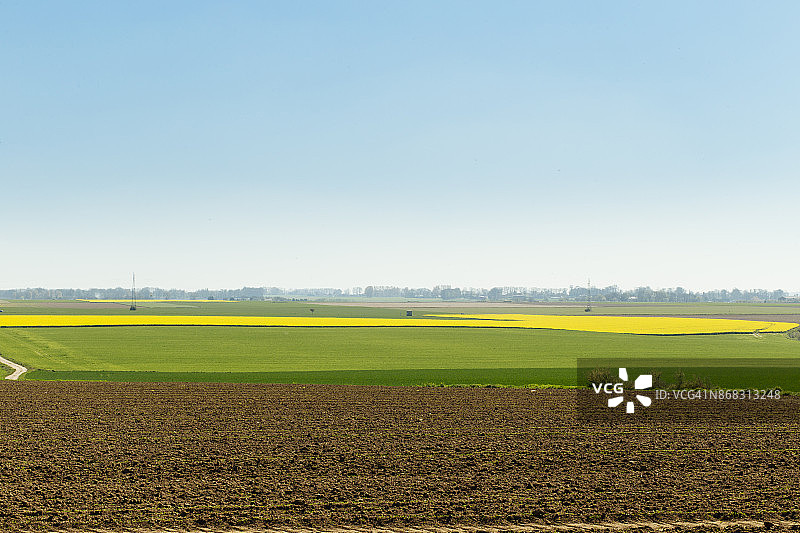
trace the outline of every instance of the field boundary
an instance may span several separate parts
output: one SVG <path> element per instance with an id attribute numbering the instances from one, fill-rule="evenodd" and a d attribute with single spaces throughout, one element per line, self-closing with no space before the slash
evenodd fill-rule
<path id="1" fill-rule="evenodd" d="M 216 533 L 519 533 L 588 531 L 601 532 L 632 531 L 642 532 L 659 531 L 725 530 L 731 528 L 744 528 L 748 531 L 800 531 L 800 522 L 783 520 L 766 521 L 758 520 L 741 519 L 739 520 L 687 520 L 622 522 L 610 521 L 594 523 L 573 522 L 569 523 L 502 525 L 438 525 L 395 527 L 344 526 L 340 527 L 310 528 L 297 527 L 263 528 L 240 527 L 179 529 L 166 528 L 162 529 L 134 529 L 112 530 L 99 529 L 83 530 L 62 530 L 62 533 L 81 533 L 85 532 L 100 533 L 124 532 L 129 533 Z"/>
<path id="2" fill-rule="evenodd" d="M 28 371 L 26 367 L 9 360 L 1 356 L 0 357 L 0 363 L 1 363 L 13 369 L 13 373 L 5 377 L 5 379 L 10 380 L 18 380 L 20 376 Z"/>
<path id="3" fill-rule="evenodd" d="M 441 368 L 391 369 L 357 369 L 262 371 L 240 372 L 213 371 L 201 372 L 174 372 L 135 370 L 63 370 L 33 369 L 23 379 L 30 381 L 84 381 L 107 382 L 202 382 L 278 384 L 294 384 L 307 385 L 318 384 L 372 386 L 434 387 L 453 386 L 461 387 L 526 388 L 574 388 L 575 369 L 571 367 L 534 367 L 526 368 L 511 367 L 494 369 L 490 368 L 461 369 Z"/>

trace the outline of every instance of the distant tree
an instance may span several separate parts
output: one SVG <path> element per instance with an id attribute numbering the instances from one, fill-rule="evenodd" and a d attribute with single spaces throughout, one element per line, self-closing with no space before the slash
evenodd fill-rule
<path id="1" fill-rule="evenodd" d="M 456 299 L 461 297 L 461 290 L 458 288 L 447 288 L 441 290 L 441 298 L 444 300 L 451 300 Z"/>

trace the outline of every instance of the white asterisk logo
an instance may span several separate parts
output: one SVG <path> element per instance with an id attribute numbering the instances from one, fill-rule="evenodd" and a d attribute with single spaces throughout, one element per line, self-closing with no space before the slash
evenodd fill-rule
<path id="1" fill-rule="evenodd" d="M 635 390 L 644 390 L 652 387 L 652 374 L 644 374 L 638 376 L 634 382 L 634 386 Z M 624 396 L 622 395 L 608 399 L 608 407 L 613 408 L 619 406 L 624 400 Z M 651 406 L 652 401 L 650 397 L 638 394 L 634 397 L 645 407 Z M 625 382 L 628 381 L 628 374 L 626 368 L 619 368 L 619 379 Z M 633 401 L 628 401 L 626 404 L 626 413 L 629 414 L 634 413 L 635 409 L 635 405 Z"/>

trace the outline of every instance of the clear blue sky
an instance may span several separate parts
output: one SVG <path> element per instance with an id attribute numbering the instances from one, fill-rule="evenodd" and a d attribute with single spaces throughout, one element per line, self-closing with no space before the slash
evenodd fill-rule
<path id="1" fill-rule="evenodd" d="M 275 285 L 287 287 L 391 285 L 518 286 L 556 287 L 585 284 L 659 287 L 800 289 L 797 180 L 800 139 L 798 2 L 465 2 L 201 2 L 46 2 L 27 0 L 0 3 L 0 288 L 125 286 L 134 270 L 140 285 L 187 288 Z"/>

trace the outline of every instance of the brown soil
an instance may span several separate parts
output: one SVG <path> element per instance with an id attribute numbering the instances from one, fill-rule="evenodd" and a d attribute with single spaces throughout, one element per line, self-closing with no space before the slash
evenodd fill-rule
<path id="1" fill-rule="evenodd" d="M 655 522 L 642 521 L 638 522 L 619 522 L 548 524 L 508 524 L 497 526 L 486 525 L 474 526 L 463 525 L 451 526 L 381 527 L 326 527 L 322 528 L 304 527 L 259 528 L 245 527 L 191 529 L 190 532 L 203 533 L 213 532 L 228 533 L 406 533 L 545 533 L 568 532 L 621 532 L 634 533 L 667 531 L 675 533 L 696 533 L 729 531 L 737 533 L 774 531 L 800 531 L 800 522 L 784 520 L 764 521 L 743 519 L 741 520 L 713 520 L 691 521 L 680 520 Z M 136 528 L 123 530 L 133 533 L 178 533 L 176 529 L 146 529 Z M 90 533 L 106 533 L 110 531 L 92 528 Z"/>
<path id="2" fill-rule="evenodd" d="M 792 416 L 781 422 L 726 424 L 710 420 L 688 425 L 584 425 L 576 420 L 574 392 L 561 390 L 421 388 L 276 385 L 47 382 L 0 382 L 0 530 L 11 531 L 43 529 L 206 528 L 221 530 L 239 526 L 255 529 L 448 527 L 462 531 L 487 531 L 546 529 L 629 529 L 673 527 L 711 530 L 726 522 L 734 530 L 796 528 L 800 513 L 800 397 L 779 400 Z"/>

